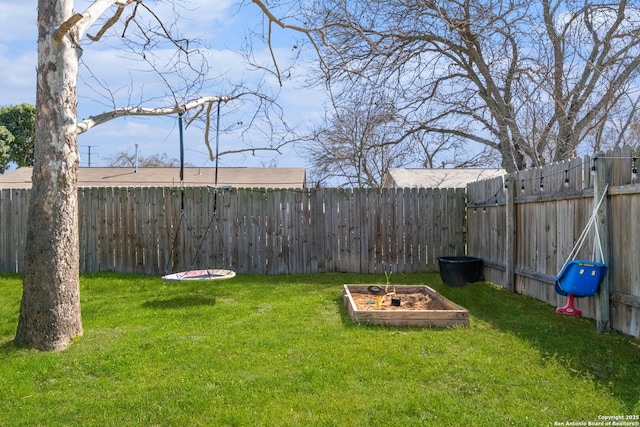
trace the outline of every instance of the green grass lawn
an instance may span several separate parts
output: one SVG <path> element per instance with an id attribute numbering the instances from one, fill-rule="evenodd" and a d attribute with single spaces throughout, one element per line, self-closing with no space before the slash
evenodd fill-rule
<path id="1" fill-rule="evenodd" d="M 15 348 L 12 343 L 17 321 L 21 286 L 21 276 L 0 274 L 0 426 L 499 426 L 541 426 L 564 422 L 598 422 L 599 416 L 640 415 L 640 342 L 617 334 L 599 335 L 592 320 L 556 315 L 553 307 L 520 295 L 510 294 L 486 282 L 459 288 L 445 287 L 434 274 L 393 275 L 392 284 L 426 284 L 470 311 L 470 328 L 436 329 L 411 329 L 354 325 L 342 305 L 341 291 L 344 283 L 386 283 L 385 276 L 328 274 L 266 277 L 240 276 L 225 282 L 166 283 L 155 277 L 111 274 L 90 275 L 81 277 L 84 337 L 62 353 L 45 353 Z"/>

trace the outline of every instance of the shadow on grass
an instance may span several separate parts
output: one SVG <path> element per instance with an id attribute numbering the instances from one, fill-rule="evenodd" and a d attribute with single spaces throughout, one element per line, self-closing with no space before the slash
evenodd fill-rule
<path id="1" fill-rule="evenodd" d="M 355 324 L 351 318 L 347 308 L 345 307 L 344 302 L 344 298 L 341 293 L 338 298 L 336 298 L 335 302 L 338 306 L 342 324 L 347 327 L 351 327 L 356 325 Z"/>
<path id="2" fill-rule="evenodd" d="M 142 305 L 143 308 L 160 309 L 175 309 L 204 306 L 211 306 L 215 305 L 216 301 L 214 297 L 202 296 L 181 296 L 177 297 L 164 299 L 158 299 L 145 302 Z"/>
<path id="3" fill-rule="evenodd" d="M 44 353 L 43 351 L 39 350 L 31 349 L 27 347 L 19 346 L 14 343 L 14 338 L 12 337 L 4 341 L 0 341 L 0 355 L 6 356 L 18 354 L 24 354 L 31 353 L 35 354 Z"/>
<path id="4" fill-rule="evenodd" d="M 631 412 L 637 407 L 640 396 L 640 342 L 620 334 L 601 334 L 596 331 L 595 321 L 579 317 L 563 316 L 555 313 L 555 308 L 545 303 L 523 295 L 510 293 L 490 283 L 478 283 L 462 288 L 452 288 L 438 285 L 438 292 L 466 308 L 472 317 L 488 323 L 497 329 L 511 333 L 522 339 L 526 340 L 538 349 L 545 360 L 555 359 L 578 377 L 589 377 L 605 388 L 625 404 Z"/>
<path id="5" fill-rule="evenodd" d="M 2 354 L 6 355 L 16 351 L 20 348 L 16 346 L 13 341 L 13 337 L 4 342 L 0 342 L 0 354 Z"/>

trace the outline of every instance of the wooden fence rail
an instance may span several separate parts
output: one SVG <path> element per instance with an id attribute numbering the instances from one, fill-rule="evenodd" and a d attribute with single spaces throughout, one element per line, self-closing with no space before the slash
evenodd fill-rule
<path id="1" fill-rule="evenodd" d="M 566 299 L 554 293 L 554 280 L 586 224 L 594 206 L 594 179 L 591 173 L 594 166 L 609 186 L 606 200 L 608 215 L 599 221 L 607 233 L 606 262 L 609 268 L 607 279 L 610 327 L 640 338 L 640 185 L 631 179 L 634 155 L 628 146 L 593 158 L 587 157 L 519 172 L 506 177 L 472 183 L 465 189 L 304 189 L 300 190 L 184 188 L 84 188 L 79 190 L 80 272 L 110 271 L 161 274 L 195 268 L 230 268 L 242 274 L 290 274 L 324 272 L 382 273 L 389 270 L 396 273 L 438 271 L 437 257 L 466 254 L 483 258 L 485 278 L 506 288 L 560 306 Z M 29 190 L 0 190 L 0 272 L 23 272 Z M 603 304 L 595 304 L 599 297 L 578 298 L 576 305 L 586 317 L 597 318 Z M 594 241 L 591 235 L 577 258 L 590 259 Z"/>
<path id="2" fill-rule="evenodd" d="M 604 333 L 609 327 L 640 338 L 640 212 L 640 185 L 633 180 L 632 173 L 634 154 L 628 146 L 608 153 L 545 166 L 509 175 L 506 180 L 499 178 L 470 184 L 467 188 L 468 206 L 468 254 L 483 258 L 486 279 L 509 289 L 535 298 L 556 306 L 563 306 L 567 299 L 555 293 L 554 287 L 555 277 L 563 266 L 593 211 L 595 178 L 599 177 L 609 186 L 606 200 L 607 216 L 598 218 L 598 225 L 602 227 L 603 242 L 609 242 L 604 248 L 608 274 L 600 288 L 610 291 L 606 301 L 600 300 L 602 292 L 596 296 L 576 299 L 576 307 L 583 311 L 583 316 L 597 319 L 597 328 Z M 576 259 L 593 259 L 594 235 L 592 231 Z"/>
<path id="3" fill-rule="evenodd" d="M 201 268 L 229 268 L 243 274 L 288 274 L 322 272 L 349 272 L 364 273 L 437 271 L 437 256 L 463 255 L 465 250 L 465 189 L 305 189 L 283 190 L 261 189 L 214 189 L 209 187 L 161 188 L 137 188 L 83 188 L 79 190 L 80 272 L 110 271 L 143 273 L 158 275 L 170 272 Z M 0 190 L 0 272 L 22 272 L 29 190 Z"/>

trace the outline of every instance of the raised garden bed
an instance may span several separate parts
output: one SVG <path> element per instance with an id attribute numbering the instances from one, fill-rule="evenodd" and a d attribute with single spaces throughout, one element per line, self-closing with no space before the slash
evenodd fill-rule
<path id="1" fill-rule="evenodd" d="M 444 297 L 428 286 L 419 286 L 395 285 L 396 294 L 400 299 L 400 306 L 394 306 L 391 302 L 393 296 L 389 294 L 381 296 L 380 305 L 376 305 L 376 295 L 369 293 L 369 287 L 374 285 L 366 285 L 344 284 L 343 299 L 345 307 L 349 312 L 352 322 L 388 326 L 427 327 L 438 327 L 469 326 L 469 315 L 467 310 Z M 389 285 L 388 291 L 392 292 L 394 287 Z M 376 285 L 382 288 L 385 286 Z"/>

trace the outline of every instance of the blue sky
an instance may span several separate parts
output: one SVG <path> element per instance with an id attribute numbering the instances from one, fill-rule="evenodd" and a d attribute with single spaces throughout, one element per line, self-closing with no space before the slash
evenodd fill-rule
<path id="1" fill-rule="evenodd" d="M 245 81 L 250 86 L 263 77 L 263 73 L 249 68 L 240 54 L 240 48 L 249 28 L 262 29 L 264 20 L 258 8 L 251 3 L 240 8 L 235 0 L 183 1 L 185 8 L 177 25 L 185 36 L 200 39 L 207 45 L 206 56 L 211 68 L 209 75 L 212 84 L 201 96 L 227 95 L 225 81 L 234 82 Z M 138 100 L 146 100 L 145 106 L 165 107 L 167 100 L 159 99 L 165 91 L 160 82 L 153 74 L 141 71 L 139 63 L 125 56 L 117 36 L 97 43 L 84 43 L 83 61 L 89 69 L 82 67 L 78 91 L 78 115 L 80 119 L 109 110 L 111 104 L 120 107 L 138 104 Z M 16 1 L 0 0 L 0 106 L 35 102 L 36 58 L 37 30 L 36 26 L 37 4 L 36 0 Z M 88 166 L 90 145 L 92 166 L 107 166 L 106 158 L 122 151 L 133 153 L 137 142 L 141 156 L 166 153 L 169 158 L 179 158 L 179 140 L 176 115 L 162 118 L 136 118 L 116 119 L 98 126 L 78 137 L 82 166 Z M 305 78 L 311 63 L 300 63 L 292 69 L 290 78 L 280 88 L 275 78 L 269 77 L 264 80 L 266 90 L 278 95 L 288 123 L 295 128 L 302 129 L 323 115 L 324 96 L 320 90 L 305 87 Z M 220 151 L 239 148 L 241 131 L 249 143 L 257 147 L 268 145 L 260 126 L 246 127 L 252 113 L 251 105 L 223 105 L 221 129 L 242 121 L 236 131 L 220 136 Z M 255 151 L 255 155 L 228 155 L 220 158 L 220 166 L 252 166 L 275 165 L 281 167 L 306 167 L 304 153 L 287 147 L 280 153 Z M 185 131 L 185 160 L 195 166 L 214 166 L 206 154 L 202 129 L 193 126 Z M 276 55 L 281 66 L 286 66 L 296 53 L 298 35 L 281 31 L 276 34 Z M 255 55 L 267 64 L 270 57 L 264 46 L 256 46 Z M 161 3 L 149 3 L 160 16 L 168 16 L 170 11 Z M 76 0 L 75 9 L 80 12 L 91 2 L 83 0 Z M 229 114 L 234 106 L 237 112 Z M 108 87 L 109 91 L 103 90 L 100 86 Z"/>

